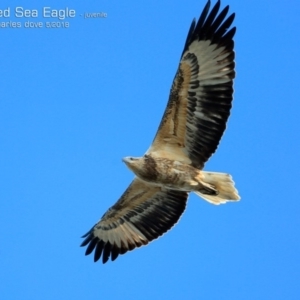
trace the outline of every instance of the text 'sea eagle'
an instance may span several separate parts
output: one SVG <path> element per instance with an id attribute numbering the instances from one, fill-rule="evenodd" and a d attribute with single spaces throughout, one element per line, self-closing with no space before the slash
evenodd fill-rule
<path id="1" fill-rule="evenodd" d="M 194 192 L 209 202 L 215 204 L 240 200 L 239 195 L 229 174 L 201 171 L 205 163 L 215 151 L 226 127 L 226 122 L 230 114 L 233 90 L 233 80 L 235 76 L 234 47 L 233 37 L 236 30 L 235 26 L 229 29 L 234 19 L 234 13 L 227 17 L 228 5 L 219 13 L 220 1 L 217 2 L 209 13 L 210 1 L 208 1 L 197 23 L 193 21 L 189 30 L 177 72 L 172 85 L 167 106 L 155 137 L 152 144 L 144 156 L 139 158 L 127 157 L 123 159 L 127 166 L 135 173 L 136 177 L 118 201 L 106 212 L 98 223 L 84 236 L 85 240 L 80 246 L 87 246 L 86 255 L 94 251 L 94 262 L 102 256 L 103 264 L 110 258 L 114 260 L 121 254 L 147 244 L 169 230 L 178 220 L 185 209 L 189 192 Z"/>

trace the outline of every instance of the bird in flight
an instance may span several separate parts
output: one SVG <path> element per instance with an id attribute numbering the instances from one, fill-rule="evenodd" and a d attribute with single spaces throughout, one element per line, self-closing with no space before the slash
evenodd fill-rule
<path id="1" fill-rule="evenodd" d="M 227 17 L 229 6 L 220 11 L 220 0 L 209 12 L 210 2 L 208 0 L 197 22 L 193 20 L 188 33 L 180 60 L 179 66 L 172 85 L 168 102 L 156 135 L 148 151 L 141 157 L 123 157 L 124 164 L 135 174 L 135 178 L 121 197 L 85 235 L 81 246 L 87 246 L 85 254 L 89 256 L 94 250 L 94 262 L 98 261 L 102 255 L 103 264 L 107 262 L 109 258 L 113 261 L 121 254 L 146 244 L 162 235 L 172 227 L 179 219 L 185 209 L 189 193 L 193 192 L 209 202 L 216 205 L 230 201 L 238 201 L 240 197 L 229 174 L 203 171 L 204 164 L 216 150 L 226 127 L 226 123 L 230 113 L 233 91 L 233 80 L 235 76 L 234 49 L 234 43 L 233 39 L 236 27 L 229 29 L 235 17 L 234 13 Z"/>

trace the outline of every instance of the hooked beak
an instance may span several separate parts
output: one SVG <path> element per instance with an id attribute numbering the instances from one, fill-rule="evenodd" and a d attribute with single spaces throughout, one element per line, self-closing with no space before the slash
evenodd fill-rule
<path id="1" fill-rule="evenodd" d="M 126 164 L 130 163 L 129 162 L 129 157 L 125 157 L 121 159 L 123 160 L 122 161 Z"/>

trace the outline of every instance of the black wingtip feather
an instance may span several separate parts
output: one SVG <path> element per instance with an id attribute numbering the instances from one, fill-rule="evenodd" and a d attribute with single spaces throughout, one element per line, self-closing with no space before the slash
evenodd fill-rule
<path id="1" fill-rule="evenodd" d="M 214 34 L 217 30 L 225 18 L 228 12 L 229 8 L 228 4 L 216 17 L 210 25 L 210 26 L 207 31 L 207 36 L 213 36 Z"/>
<path id="2" fill-rule="evenodd" d="M 223 23 L 218 29 L 215 33 L 214 35 L 214 39 L 218 38 L 218 39 L 222 38 L 231 25 L 234 20 L 235 16 L 235 13 L 232 13 Z"/>
<path id="3" fill-rule="evenodd" d="M 112 246 L 111 245 L 109 242 L 107 242 L 104 247 L 103 252 L 102 259 L 104 265 L 108 260 L 110 256 Z"/>
<path id="4" fill-rule="evenodd" d="M 209 11 L 210 5 L 211 4 L 210 0 L 208 0 L 208 1 L 203 10 L 200 16 L 197 24 L 195 30 L 196 31 L 200 30 L 200 27 L 201 29 L 203 25 Z"/>
<path id="5" fill-rule="evenodd" d="M 205 33 L 204 34 L 209 31 L 209 29 L 211 26 L 219 10 L 220 6 L 220 1 L 218 1 L 213 8 L 206 19 L 204 24 L 203 24 L 201 32 Z M 200 39 L 200 36 L 199 37 Z"/>
<path id="6" fill-rule="evenodd" d="M 117 258 L 120 253 L 120 250 L 115 246 L 114 246 L 111 251 L 111 260 L 113 261 Z"/>
<path id="7" fill-rule="evenodd" d="M 99 240 L 96 246 L 94 254 L 94 262 L 98 261 L 100 258 L 101 257 L 104 246 L 104 242 L 101 240 Z"/>
<path id="8" fill-rule="evenodd" d="M 91 234 L 95 227 L 94 225 L 88 232 L 81 237 L 82 238 L 84 238 Z"/>
<path id="9" fill-rule="evenodd" d="M 231 28 L 224 36 L 224 39 L 227 40 L 232 40 L 232 39 L 234 36 L 236 32 L 236 27 Z"/>
<path id="10" fill-rule="evenodd" d="M 85 246 L 93 239 L 93 235 L 91 234 L 87 236 L 87 235 L 82 236 L 87 238 L 81 243 L 80 247 L 84 247 Z"/>
<path id="11" fill-rule="evenodd" d="M 185 50 L 188 46 L 190 44 L 193 33 L 194 32 L 196 23 L 196 19 L 194 18 L 191 24 L 186 40 L 183 50 L 181 57 L 182 57 L 183 53 L 184 55 Z"/>
<path id="12" fill-rule="evenodd" d="M 216 29 L 217 29 L 225 18 L 229 10 L 229 5 L 227 5 L 219 14 L 215 20 L 213 24 L 215 27 L 216 25 Z"/>
<path id="13" fill-rule="evenodd" d="M 85 255 L 87 255 L 91 254 L 97 244 L 98 241 L 97 238 L 93 238 L 90 242 L 86 250 Z"/>
<path id="14" fill-rule="evenodd" d="M 89 231 L 85 234 L 82 236 L 81 237 L 81 238 L 85 238 L 86 237 L 90 234 L 91 230 Z"/>

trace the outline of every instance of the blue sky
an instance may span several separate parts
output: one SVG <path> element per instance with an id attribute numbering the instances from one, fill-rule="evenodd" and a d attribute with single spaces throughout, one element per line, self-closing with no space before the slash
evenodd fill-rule
<path id="1" fill-rule="evenodd" d="M 0 232 L 1 236 L 0 261 L 0 294 L 3 299 L 145 299 L 299 299 L 300 253 L 299 229 L 300 201 L 298 192 L 300 137 L 299 93 L 300 7 L 299 1 L 242 1 L 232 0 L 222 1 L 222 8 L 229 3 L 231 12 L 235 12 L 237 31 L 235 41 L 237 77 L 235 81 L 234 103 L 227 129 L 217 152 L 205 166 L 206 170 L 227 172 L 232 174 L 242 199 L 239 203 L 231 203 L 216 207 L 191 194 L 186 211 L 177 225 L 160 239 L 104 265 L 93 262 L 92 256 L 85 257 L 80 238 L 121 195 L 134 176 L 121 161 L 122 156 L 141 156 L 149 147 L 163 113 L 191 21 L 200 14 L 206 2 L 193 0 L 181 1 L 89 1 L 79 4 L 68 1 L 50 1 L 2 1 L 0 9 L 11 8 L 11 16 L 0 21 L 21 22 L 21 28 L 0 28 L 1 46 L 0 155 Z M 16 6 L 41 12 L 44 6 L 59 10 L 68 7 L 76 11 L 76 17 L 63 20 L 41 17 L 17 18 L 12 15 Z M 24 28 L 25 22 L 69 22 L 69 28 Z M 105 12 L 106 18 L 86 19 L 80 15 L 89 12 Z"/>

